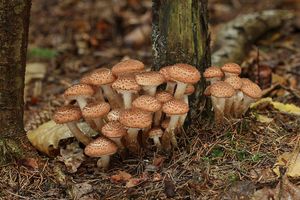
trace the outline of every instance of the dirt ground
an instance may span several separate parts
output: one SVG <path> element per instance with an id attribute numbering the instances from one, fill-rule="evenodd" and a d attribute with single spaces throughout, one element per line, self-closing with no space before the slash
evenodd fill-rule
<path id="1" fill-rule="evenodd" d="M 0 167 L 0 199 L 6 200 L 21 199 L 165 199 L 238 199 L 243 195 L 245 200 L 255 189 L 276 185 L 278 179 L 271 171 L 277 157 L 284 152 L 292 151 L 298 139 L 300 130 L 300 117 L 296 115 L 280 112 L 268 104 L 262 104 L 246 114 L 244 118 L 233 122 L 222 128 L 216 128 L 209 117 L 194 117 L 194 122 L 179 138 L 179 148 L 170 155 L 165 155 L 150 151 L 143 152 L 139 157 L 130 157 L 124 160 L 117 156 L 113 156 L 110 170 L 104 173 L 97 168 L 95 159 L 86 159 L 76 173 L 70 173 L 65 166 L 58 158 L 41 155 L 37 163 L 27 163 L 27 167 L 16 163 Z M 33 0 L 28 55 L 28 64 L 37 63 L 46 67 L 46 72 L 43 79 L 34 78 L 27 85 L 25 119 L 25 130 L 30 130 L 49 120 L 54 110 L 64 103 L 61 93 L 70 85 L 76 83 L 83 74 L 98 67 L 111 66 L 125 57 L 137 58 L 151 67 L 151 43 L 150 39 L 151 17 L 151 0 L 118 0 L 114 1 L 96 0 L 85 1 L 73 0 Z M 266 69 L 270 69 L 274 75 L 270 84 L 267 79 L 260 82 L 266 96 L 282 103 L 292 103 L 300 107 L 300 16 L 277 30 L 271 31 L 250 47 L 249 52 L 243 63 L 243 76 L 255 80 L 258 76 L 253 72 L 258 63 Z M 296 14 L 300 9 L 300 2 L 296 0 L 265 1 L 253 0 L 211 0 L 209 5 L 212 36 L 219 26 L 241 14 L 249 13 L 260 10 L 285 8 Z M 257 119 L 263 115 L 272 120 L 267 123 Z M 131 36 L 137 29 L 142 29 L 143 34 Z M 292 180 L 296 185 L 300 181 Z"/>

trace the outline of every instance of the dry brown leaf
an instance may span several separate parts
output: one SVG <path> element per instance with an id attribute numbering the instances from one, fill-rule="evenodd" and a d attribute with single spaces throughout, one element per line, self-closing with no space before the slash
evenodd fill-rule
<path id="1" fill-rule="evenodd" d="M 126 183 L 126 187 L 128 188 L 131 188 L 136 186 L 140 184 L 143 180 L 144 179 L 138 178 L 133 178 L 129 179 L 130 180 Z"/>
<path id="2" fill-rule="evenodd" d="M 164 161 L 165 161 L 166 158 L 163 156 L 156 156 L 158 157 L 154 157 L 153 161 L 153 165 L 157 167 L 161 167 L 162 166 Z"/>
<path id="3" fill-rule="evenodd" d="M 73 199 L 82 199 L 80 198 L 84 196 L 84 195 L 89 193 L 93 191 L 92 185 L 88 183 L 84 182 L 85 183 L 80 183 L 72 185 L 71 189 L 69 191 L 70 195 L 72 198 Z"/>
<path id="4" fill-rule="evenodd" d="M 122 182 L 124 181 L 128 181 L 131 177 L 132 179 L 132 175 L 124 171 L 118 171 L 117 174 L 111 176 L 111 182 L 116 183 Z"/>

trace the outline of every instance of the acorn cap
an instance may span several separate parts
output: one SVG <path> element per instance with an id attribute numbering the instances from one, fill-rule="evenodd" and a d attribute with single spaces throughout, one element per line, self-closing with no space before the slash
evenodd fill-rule
<path id="1" fill-rule="evenodd" d="M 103 137 L 100 137 L 94 140 L 85 147 L 84 152 L 87 156 L 92 157 L 96 157 L 107 156 L 112 155 L 116 153 L 118 148 L 116 144 L 112 141 L 108 139 Z"/>
<path id="2" fill-rule="evenodd" d="M 168 126 L 170 122 L 170 118 L 166 118 L 168 119 L 163 120 L 161 124 L 161 126 L 163 129 L 167 129 Z"/>
<path id="3" fill-rule="evenodd" d="M 155 97 L 148 95 L 144 95 L 140 96 L 133 101 L 132 104 L 133 107 L 136 108 L 149 112 L 155 112 L 161 109 L 162 106 L 160 101 L 158 101 Z"/>
<path id="4" fill-rule="evenodd" d="M 162 108 L 163 112 L 170 115 L 181 115 L 187 113 L 189 111 L 189 107 L 184 101 L 175 99 L 172 99 L 164 104 Z"/>
<path id="5" fill-rule="evenodd" d="M 195 89 L 195 88 L 192 84 L 188 84 L 184 93 L 186 95 L 190 95 L 194 93 Z"/>
<path id="6" fill-rule="evenodd" d="M 238 75 L 241 74 L 241 68 L 238 64 L 234 63 L 228 63 L 224 64 L 221 68 L 223 72 L 233 73 Z"/>
<path id="7" fill-rule="evenodd" d="M 93 96 L 95 92 L 92 86 L 85 84 L 76 84 L 66 89 L 63 95 L 64 95 L 64 98 L 70 100 L 75 99 L 77 97 L 85 97 L 85 98 Z"/>
<path id="8" fill-rule="evenodd" d="M 135 79 L 138 84 L 144 86 L 157 86 L 164 83 L 165 81 L 165 79 L 163 75 L 158 72 L 152 71 L 148 71 L 150 72 L 143 72 L 135 75 Z"/>
<path id="9" fill-rule="evenodd" d="M 125 128 L 120 122 L 116 121 L 111 121 L 109 122 L 103 126 L 101 130 L 102 134 L 109 138 L 120 138 L 126 135 L 127 134 L 127 130 Z"/>
<path id="10" fill-rule="evenodd" d="M 82 83 L 98 86 L 112 83 L 113 82 L 116 80 L 115 76 L 113 75 L 110 69 L 104 68 L 99 68 L 83 76 L 80 81 Z"/>
<path id="11" fill-rule="evenodd" d="M 110 110 L 110 104 L 105 102 L 95 102 L 93 103 L 88 104 L 83 108 L 82 113 L 83 117 L 88 119 L 99 118 L 105 116 Z"/>
<path id="12" fill-rule="evenodd" d="M 165 91 L 160 91 L 155 94 L 155 98 L 162 103 L 164 103 L 168 101 L 169 101 L 174 98 L 173 95 Z"/>
<path id="13" fill-rule="evenodd" d="M 120 115 L 122 111 L 122 110 L 121 108 L 117 108 L 112 110 L 107 114 L 107 117 L 108 121 L 118 121 L 120 117 Z"/>
<path id="14" fill-rule="evenodd" d="M 123 75 L 125 76 L 120 76 L 112 85 L 113 89 L 117 90 L 118 91 L 129 91 L 135 93 L 137 93 L 140 89 L 141 91 L 141 86 L 136 82 L 134 76 L 130 75 Z"/>
<path id="15" fill-rule="evenodd" d="M 67 106 L 63 106 L 57 109 L 53 116 L 53 120 L 58 124 L 68 123 L 69 122 L 78 121 L 80 120 L 82 115 L 80 109 L 81 108 L 69 105 Z"/>
<path id="16" fill-rule="evenodd" d="M 254 83 L 245 84 L 241 87 L 241 91 L 248 96 L 254 99 L 257 99 L 261 97 L 262 95 L 262 91 L 258 85 Z"/>
<path id="17" fill-rule="evenodd" d="M 168 70 L 173 66 L 167 66 L 160 68 L 159 73 L 163 75 L 166 81 L 170 82 L 174 82 L 173 81 L 169 74 L 169 71 Z"/>
<path id="18" fill-rule="evenodd" d="M 240 78 L 237 76 L 232 76 L 227 78 L 226 78 L 224 82 L 229 83 L 235 90 L 239 90 L 242 86 L 242 83 L 241 78 Z"/>
<path id="19" fill-rule="evenodd" d="M 137 109 L 125 109 L 121 114 L 119 121 L 125 126 L 131 128 L 145 128 L 151 126 L 152 121 L 152 117 L 151 113 L 147 112 Z"/>
<path id="20" fill-rule="evenodd" d="M 203 76 L 208 79 L 211 78 L 220 77 L 220 78 L 224 76 L 224 74 L 220 67 L 212 66 L 208 68 L 207 68 L 204 72 Z"/>
<path id="21" fill-rule="evenodd" d="M 118 63 L 112 67 L 112 71 L 113 75 L 118 76 L 125 73 L 125 74 L 127 73 L 138 72 L 143 71 L 145 67 L 143 63 L 137 60 L 131 59 L 127 59 L 129 60 L 125 60 Z"/>
<path id="22" fill-rule="evenodd" d="M 233 87 L 228 83 L 222 81 L 218 81 L 210 86 L 211 97 L 212 96 L 220 98 L 227 98 L 232 97 L 235 93 L 235 91 Z"/>
<path id="23" fill-rule="evenodd" d="M 161 128 L 153 128 L 148 132 L 149 138 L 160 137 L 163 135 L 163 132 Z"/>
<path id="24" fill-rule="evenodd" d="M 178 81 L 185 83 L 189 83 L 193 84 L 199 81 L 201 77 L 199 72 L 196 67 L 186 64 L 179 63 L 170 67 L 168 70 L 170 76 L 173 80 Z"/>

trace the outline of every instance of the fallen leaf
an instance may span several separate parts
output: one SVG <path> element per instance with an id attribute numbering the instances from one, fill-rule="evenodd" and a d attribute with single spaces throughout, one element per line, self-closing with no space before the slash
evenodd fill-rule
<path id="1" fill-rule="evenodd" d="M 257 114 L 256 116 L 256 120 L 262 123 L 270 123 L 274 120 L 273 119 L 266 116 L 265 115 Z"/>
<path id="2" fill-rule="evenodd" d="M 111 176 L 111 182 L 116 183 L 122 182 L 124 181 L 128 181 L 131 177 L 132 179 L 132 175 L 124 171 L 118 171 L 117 174 Z"/>
<path id="3" fill-rule="evenodd" d="M 152 179 L 154 182 L 162 180 L 162 175 L 158 173 L 154 173 L 153 175 L 153 179 Z"/>
<path id="4" fill-rule="evenodd" d="M 80 198 L 84 196 L 84 195 L 89 193 L 93 191 L 92 185 L 88 183 L 84 182 L 85 183 L 80 183 L 72 185 L 71 189 L 69 191 L 71 198 L 72 199 L 82 199 Z"/>
<path id="5" fill-rule="evenodd" d="M 138 178 L 133 178 L 129 179 L 130 180 L 126 183 L 126 187 L 128 188 L 131 188 L 136 186 L 140 184 L 143 180 L 144 179 Z"/>
<path id="6" fill-rule="evenodd" d="M 39 168 L 38 164 L 38 160 L 34 158 L 27 158 L 19 160 L 19 162 L 20 164 L 25 166 L 28 167 L 32 168 L 33 169 L 37 169 Z"/>
<path id="7" fill-rule="evenodd" d="M 164 161 L 165 161 L 166 158 L 163 156 L 156 156 L 158 157 L 154 157 L 153 161 L 153 165 L 157 167 L 161 167 L 162 166 Z"/>

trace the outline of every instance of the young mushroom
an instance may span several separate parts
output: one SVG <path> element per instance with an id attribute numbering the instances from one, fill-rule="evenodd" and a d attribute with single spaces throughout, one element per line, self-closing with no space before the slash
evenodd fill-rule
<path id="1" fill-rule="evenodd" d="M 104 68 L 99 68 L 83 76 L 80 81 L 82 83 L 93 85 L 99 87 L 99 92 L 103 90 L 103 92 L 105 96 L 113 108 L 121 107 L 122 106 L 122 102 L 119 96 L 112 90 L 111 85 L 116 79 L 114 75 L 112 73 L 110 69 Z"/>
<path id="2" fill-rule="evenodd" d="M 139 130 L 143 129 L 144 128 L 150 127 L 152 122 L 152 117 L 151 113 L 147 112 L 137 109 L 127 109 L 122 112 L 119 120 L 122 124 L 128 128 L 127 132 L 128 134 L 128 138 L 127 143 L 128 141 L 128 147 L 131 151 L 136 153 L 139 151 L 140 147 L 137 139 Z"/>
<path id="3" fill-rule="evenodd" d="M 199 81 L 201 77 L 199 72 L 196 67 L 186 64 L 179 63 L 172 66 L 168 69 L 170 77 L 172 78 L 172 80 L 176 81 L 177 85 L 176 90 L 174 96 L 175 99 L 181 99 L 183 96 L 187 86 L 187 84 L 194 84 Z"/>
<path id="4" fill-rule="evenodd" d="M 161 147 L 160 138 L 163 134 L 163 130 L 162 132 L 161 128 L 156 128 L 158 127 L 151 129 L 148 134 L 149 136 L 149 138 L 153 139 L 155 146 L 156 144 L 157 149 L 160 149 Z"/>
<path id="5" fill-rule="evenodd" d="M 102 134 L 112 140 L 118 145 L 119 149 L 124 149 L 124 145 L 122 143 L 121 139 L 127 134 L 127 130 L 125 128 L 120 122 L 116 121 L 111 121 L 109 122 L 103 126 L 101 130 Z"/>
<path id="6" fill-rule="evenodd" d="M 54 114 L 53 119 L 57 124 L 66 124 L 74 136 L 77 140 L 85 145 L 89 144 L 91 142 L 91 138 L 90 138 L 81 131 L 76 124 L 76 122 L 80 120 L 82 116 L 81 112 L 79 108 L 74 106 L 68 105 L 69 106 L 65 106 L 58 108 Z"/>
<path id="7" fill-rule="evenodd" d="M 108 170 L 110 160 L 110 156 L 116 153 L 118 149 L 117 145 L 112 141 L 107 138 L 101 137 L 99 137 L 90 143 L 85 147 L 84 152 L 87 156 L 92 157 L 100 157 L 100 158 L 97 163 L 97 167 L 101 167 L 106 170 L 107 168 Z"/>
<path id="8" fill-rule="evenodd" d="M 228 83 L 222 81 L 218 81 L 210 86 L 210 90 L 212 103 L 215 115 L 215 121 L 220 124 L 223 120 L 224 118 L 224 114 L 225 108 L 227 111 L 228 109 L 229 108 L 226 109 L 226 99 L 227 99 L 233 96 L 235 92 L 234 88 Z"/>
<path id="9" fill-rule="evenodd" d="M 228 78 L 226 78 L 224 82 L 228 83 L 235 89 L 235 93 L 233 97 L 229 98 L 229 99 L 225 101 L 227 110 L 225 110 L 225 114 L 226 112 L 229 117 L 234 116 L 234 115 L 238 109 L 241 103 L 243 98 L 243 94 L 240 90 L 242 86 L 242 83 L 241 78 L 240 78 L 237 76 L 232 76 Z"/>
<path id="10" fill-rule="evenodd" d="M 137 60 L 131 59 L 127 59 L 129 60 L 125 60 L 118 63 L 112 67 L 112 71 L 113 75 L 119 77 L 121 75 L 137 72 L 141 72 L 145 70 L 145 67 L 143 63 Z"/>
<path id="11" fill-rule="evenodd" d="M 83 111 L 82 109 L 82 114 L 85 119 L 93 120 L 93 121 L 96 125 L 98 130 L 100 131 L 103 125 L 103 118 L 109 113 L 110 109 L 110 104 L 105 102 L 93 102 L 95 103 L 91 103 L 84 107 Z"/>
<path id="12" fill-rule="evenodd" d="M 122 94 L 123 98 L 124 106 L 125 109 L 131 108 L 132 99 L 132 95 L 137 93 L 141 90 L 141 86 L 136 82 L 134 76 L 132 75 L 123 75 L 119 77 L 118 78 L 112 85 L 112 86 L 117 92 Z"/>
<path id="13" fill-rule="evenodd" d="M 169 74 L 168 69 L 172 66 L 166 66 L 161 68 L 160 67 L 159 73 L 162 74 L 167 82 L 167 85 L 165 91 L 173 95 L 175 89 L 176 83 L 176 82 L 172 80 Z"/>
<path id="14" fill-rule="evenodd" d="M 76 100 L 81 110 L 87 105 L 87 99 L 92 97 L 93 96 L 95 92 L 91 85 L 84 84 L 76 84 L 66 89 L 63 95 L 65 99 L 70 101 L 72 100 Z"/>
<path id="15" fill-rule="evenodd" d="M 184 101 L 175 99 L 172 99 L 164 104 L 162 108 L 163 112 L 170 116 L 170 121 L 168 126 L 167 129 L 166 129 L 162 139 L 163 143 L 163 147 L 167 150 L 171 149 L 170 148 L 170 140 L 173 146 L 173 147 L 177 147 L 177 141 L 175 135 L 175 128 L 177 127 L 179 118 L 181 115 L 185 114 L 189 111 L 189 107 Z"/>
<path id="16" fill-rule="evenodd" d="M 159 91 L 161 92 L 157 92 L 155 96 L 156 99 L 163 104 L 169 101 L 174 98 L 173 97 L 171 93 L 164 91 Z M 162 111 L 161 109 L 156 112 L 155 111 L 154 120 L 154 126 L 159 126 L 161 118 L 162 118 Z"/>
<path id="17" fill-rule="evenodd" d="M 135 75 L 135 79 L 138 84 L 142 86 L 143 89 L 146 93 L 147 94 L 151 96 L 155 96 L 156 91 L 157 87 L 165 82 L 165 79 L 163 75 L 158 72 L 152 71 L 148 71 L 150 72 L 143 72 Z"/>
<path id="18" fill-rule="evenodd" d="M 221 80 L 224 76 L 224 74 L 220 67 L 212 66 L 210 67 L 205 70 L 203 75 L 206 79 L 211 84 L 215 83 L 217 81 L 221 81 Z"/>
<path id="19" fill-rule="evenodd" d="M 123 109 L 119 108 L 115 109 L 114 109 L 110 111 L 107 115 L 107 120 L 110 121 L 118 121 L 120 117 L 120 115 Z"/>
<path id="20" fill-rule="evenodd" d="M 184 94 L 183 99 L 185 103 L 189 106 L 189 101 L 188 96 L 194 93 L 195 89 L 195 88 L 192 84 L 188 84 L 188 85 Z M 186 119 L 187 115 L 187 113 L 182 115 L 181 115 L 179 119 L 178 125 L 179 127 L 183 126 L 184 123 Z"/>
<path id="21" fill-rule="evenodd" d="M 227 78 L 231 76 L 239 76 L 241 73 L 241 68 L 238 64 L 234 63 L 228 63 L 224 64 L 221 68 L 221 69 L 224 73 L 225 74 L 225 78 Z"/>

